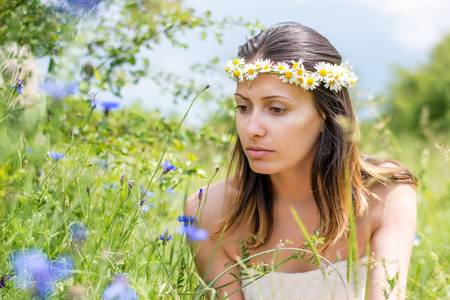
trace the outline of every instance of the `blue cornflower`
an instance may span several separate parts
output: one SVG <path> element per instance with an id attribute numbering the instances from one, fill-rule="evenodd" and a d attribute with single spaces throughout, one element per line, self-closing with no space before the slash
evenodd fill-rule
<path id="1" fill-rule="evenodd" d="M 164 175 L 168 173 L 170 172 L 168 171 L 176 171 L 177 169 L 178 168 L 174 166 L 174 165 L 170 163 L 170 161 L 166 159 L 161 165 L 164 169 L 163 171 L 163 175 Z"/>
<path id="2" fill-rule="evenodd" d="M 91 109 L 95 109 L 97 107 L 98 99 L 98 95 L 97 93 L 93 93 L 90 95 L 90 99 Z"/>
<path id="3" fill-rule="evenodd" d="M 27 153 L 32 153 L 33 151 L 33 150 L 30 146 L 27 150 Z"/>
<path id="4" fill-rule="evenodd" d="M 169 233 L 168 228 L 164 234 L 165 235 L 161 234 L 158 235 L 158 239 L 162 241 L 163 242 L 163 246 L 165 246 L 167 242 L 168 242 L 172 239 L 172 235 L 169 235 Z"/>
<path id="5" fill-rule="evenodd" d="M 204 189 L 200 188 L 198 196 L 198 200 L 201 201 L 203 197 L 203 190 Z"/>
<path id="6" fill-rule="evenodd" d="M 140 206 L 142 210 L 143 211 L 145 212 L 149 211 L 149 207 L 145 204 L 147 200 L 144 198 L 141 200 Z"/>
<path id="7" fill-rule="evenodd" d="M 6 284 L 5 279 L 9 281 L 11 281 L 11 278 L 10 277 L 5 275 L 6 276 L 2 276 L 0 282 L 0 288 L 2 288 L 2 289 L 6 287 Z"/>
<path id="8" fill-rule="evenodd" d="M 102 159 L 99 159 L 97 163 L 99 163 L 97 164 L 104 168 L 107 168 L 109 165 L 110 164 L 106 161 Z"/>
<path id="9" fill-rule="evenodd" d="M 80 223 L 73 223 L 69 228 L 72 238 L 78 242 L 83 242 L 87 237 L 88 232 L 86 227 L 84 224 Z"/>
<path id="10" fill-rule="evenodd" d="M 186 234 L 187 239 L 191 241 L 203 241 L 209 238 L 209 235 L 207 231 L 203 229 L 199 228 L 198 228 L 194 225 L 190 225 L 186 226 L 182 226 L 178 228 L 178 232 L 181 234 Z"/>
<path id="11" fill-rule="evenodd" d="M 50 153 L 50 157 L 53 159 L 59 160 L 60 159 L 64 157 L 64 153 L 57 152 L 51 151 L 48 153 Z"/>
<path id="12" fill-rule="evenodd" d="M 103 299 L 108 300 L 118 299 L 119 300 L 133 300 L 138 299 L 136 292 L 131 288 L 128 287 L 128 279 L 123 275 L 118 275 L 117 277 L 116 275 L 114 282 L 106 287 L 102 294 Z"/>
<path id="13" fill-rule="evenodd" d="M 191 224 L 194 224 L 196 220 L 196 218 L 194 217 L 184 215 L 182 216 L 178 216 L 177 220 L 180 222 L 181 222 L 185 225 L 183 226 L 187 226 Z"/>
<path id="14" fill-rule="evenodd" d="M 421 241 L 419 240 L 421 239 L 419 235 L 416 233 L 415 234 L 413 244 L 415 246 L 419 246 Z"/>
<path id="15" fill-rule="evenodd" d="M 24 81 L 18 78 L 16 82 L 12 85 L 12 87 L 16 87 L 16 90 L 18 94 L 23 94 L 23 90 L 25 89 L 24 85 Z"/>
<path id="16" fill-rule="evenodd" d="M 52 97 L 57 100 L 61 100 L 69 95 L 74 94 L 79 91 L 79 87 L 77 82 L 64 83 L 60 82 L 59 83 L 52 81 L 45 81 L 40 84 L 40 88 L 48 95 Z"/>
<path id="17" fill-rule="evenodd" d="M 167 192 L 171 195 L 176 195 L 175 189 L 168 187 L 166 188 L 166 192 Z"/>
<path id="18" fill-rule="evenodd" d="M 100 104 L 100 106 L 105 110 L 111 110 L 119 108 L 121 105 L 121 103 L 116 101 L 102 101 L 98 103 Z"/>
<path id="19" fill-rule="evenodd" d="M 117 188 L 117 184 L 113 183 L 112 184 L 104 183 L 105 190 L 106 189 L 110 189 L 115 190 Z"/>
<path id="20" fill-rule="evenodd" d="M 145 197 L 153 197 L 153 192 L 149 191 L 148 191 L 145 192 L 144 187 L 141 185 L 140 186 L 141 192 L 143 195 L 144 191 L 145 193 Z"/>
<path id="21" fill-rule="evenodd" d="M 69 277 L 74 267 L 73 260 L 69 257 L 62 257 L 52 262 L 50 262 L 47 256 L 39 250 L 27 250 L 25 251 L 15 252 L 12 256 L 12 263 L 18 287 L 22 289 L 29 289 L 35 287 L 38 293 L 45 298 L 49 296 L 54 291 L 54 282 L 65 278 Z"/>

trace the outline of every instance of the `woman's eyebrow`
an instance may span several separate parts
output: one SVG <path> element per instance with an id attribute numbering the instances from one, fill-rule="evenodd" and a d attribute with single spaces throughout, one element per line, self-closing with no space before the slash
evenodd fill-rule
<path id="1" fill-rule="evenodd" d="M 266 96 L 261 98 L 262 100 L 266 100 L 276 98 L 282 98 L 290 101 L 294 101 L 294 99 L 287 97 L 279 95 L 273 95 L 269 96 Z"/>
<path id="2" fill-rule="evenodd" d="M 238 93 L 233 94 L 236 96 L 238 96 L 244 99 L 245 100 L 251 101 L 250 100 L 250 99 L 245 97 L 242 95 Z"/>
<path id="3" fill-rule="evenodd" d="M 279 95 L 269 95 L 271 96 L 267 96 L 260 98 L 263 100 L 269 100 L 275 98 L 281 98 L 286 99 L 291 101 L 295 101 L 294 100 L 288 97 L 283 96 Z M 250 100 L 250 99 L 238 93 L 233 94 L 236 96 L 238 96 L 244 99 L 245 100 L 251 101 Z"/>

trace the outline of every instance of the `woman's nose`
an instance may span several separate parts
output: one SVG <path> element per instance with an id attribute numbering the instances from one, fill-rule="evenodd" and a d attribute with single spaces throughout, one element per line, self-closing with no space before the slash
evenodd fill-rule
<path id="1" fill-rule="evenodd" d="M 262 137 L 267 133 L 266 124 L 264 123 L 264 119 L 261 113 L 254 111 L 249 118 L 248 121 L 246 128 L 247 133 L 249 137 L 254 138 L 258 137 Z"/>

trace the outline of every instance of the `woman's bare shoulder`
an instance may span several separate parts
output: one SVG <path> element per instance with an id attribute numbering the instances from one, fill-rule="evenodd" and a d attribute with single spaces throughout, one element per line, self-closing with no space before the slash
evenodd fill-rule
<path id="1" fill-rule="evenodd" d="M 233 194 L 233 187 L 231 183 L 234 179 L 234 175 L 229 178 L 221 181 L 219 181 L 214 183 L 209 186 L 205 186 L 201 188 L 203 194 L 200 201 L 199 196 L 200 189 L 198 190 L 187 199 L 185 210 L 185 214 L 189 216 L 197 216 L 197 218 L 202 220 L 202 227 L 207 228 L 209 231 L 218 224 L 218 222 L 224 218 L 226 214 L 228 206 L 227 198 Z"/>
<path id="2" fill-rule="evenodd" d="M 391 221 L 388 220 L 394 218 L 396 219 L 403 218 L 407 219 L 410 214 L 414 215 L 416 210 L 416 193 L 415 188 L 412 184 L 400 183 L 391 181 L 387 182 L 378 182 L 370 186 L 371 197 L 369 203 L 369 212 L 371 217 L 373 232 L 379 227 L 385 225 Z M 397 169 L 399 167 L 392 163 L 384 163 L 381 167 Z"/>

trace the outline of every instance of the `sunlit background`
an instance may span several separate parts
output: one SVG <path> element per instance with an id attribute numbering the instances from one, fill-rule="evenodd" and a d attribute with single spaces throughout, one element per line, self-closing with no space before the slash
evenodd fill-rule
<path id="1" fill-rule="evenodd" d="M 326 0 L 317 1 L 306 0 L 273 1 L 267 0 L 231 1 L 186 0 L 185 4 L 199 12 L 210 11 L 213 18 L 222 19 L 228 16 L 236 18 L 241 17 L 246 21 L 258 21 L 266 27 L 278 22 L 294 21 L 313 28 L 330 40 L 345 60 L 349 60 L 359 77 L 359 90 L 364 95 L 383 94 L 392 79 L 394 66 L 412 67 L 427 61 L 430 49 L 441 40 L 444 34 L 450 31 L 450 1 L 442 0 L 381 0 L 377 1 L 359 0 L 344 0 L 340 1 Z M 222 44 L 219 44 L 214 36 L 208 36 L 202 41 L 200 30 L 191 30 L 178 38 L 188 45 L 187 49 L 173 47 L 170 42 L 164 41 L 153 51 L 148 53 L 154 68 L 175 71 L 184 77 L 196 76 L 188 68 L 195 63 L 204 63 L 214 57 L 219 57 L 223 64 L 236 55 L 238 46 L 251 36 L 246 28 L 234 26 L 223 31 Z M 162 93 L 157 85 L 145 77 L 138 85 L 126 88 L 127 100 L 140 100 L 146 108 L 159 108 L 166 115 L 172 111 L 183 112 L 188 106 L 187 102 L 172 103 L 171 95 Z M 217 78 L 205 78 L 205 83 L 210 83 L 214 89 L 214 84 L 222 84 L 230 94 L 234 88 L 234 83 L 228 80 L 225 73 L 217 73 Z M 213 104 L 195 106 L 187 121 L 195 124 L 210 109 L 215 108 Z"/>

